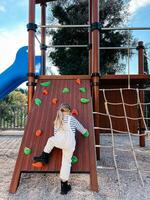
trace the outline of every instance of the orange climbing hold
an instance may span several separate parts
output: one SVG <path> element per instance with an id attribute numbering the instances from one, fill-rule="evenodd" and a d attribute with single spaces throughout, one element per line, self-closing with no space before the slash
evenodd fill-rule
<path id="1" fill-rule="evenodd" d="M 40 169 L 44 167 L 44 164 L 41 162 L 34 162 L 36 163 L 32 163 L 32 166 L 36 168 Z"/>
<path id="2" fill-rule="evenodd" d="M 80 114 L 78 113 L 77 109 L 73 109 L 71 113 L 72 113 L 72 115 L 76 116 Z"/>
<path id="3" fill-rule="evenodd" d="M 36 129 L 35 135 L 38 137 L 42 135 L 42 130 L 38 129 L 37 131 Z"/>
<path id="4" fill-rule="evenodd" d="M 80 79 L 76 79 L 76 83 L 80 85 L 81 84 L 81 80 Z"/>
<path id="5" fill-rule="evenodd" d="M 48 91 L 47 90 L 43 90 L 42 94 L 43 92 L 43 95 L 48 95 Z"/>
<path id="6" fill-rule="evenodd" d="M 57 104 L 58 100 L 57 98 L 53 98 L 52 101 L 53 104 Z"/>

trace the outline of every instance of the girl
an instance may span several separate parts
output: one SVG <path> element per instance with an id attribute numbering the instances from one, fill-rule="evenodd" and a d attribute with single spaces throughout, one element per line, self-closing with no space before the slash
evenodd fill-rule
<path id="1" fill-rule="evenodd" d="M 77 119 L 72 116 L 71 115 L 71 109 L 69 105 L 67 104 L 61 104 L 57 112 L 56 118 L 54 122 L 54 136 L 53 136 L 49 138 L 45 147 L 44 150 L 40 156 L 32 158 L 34 159 L 36 165 L 36 162 L 42 162 L 43 164 L 47 164 L 49 160 L 49 154 L 54 147 L 56 147 L 62 149 L 62 162 L 60 171 L 61 187 L 61 194 L 66 194 L 71 190 L 71 186 L 68 182 L 71 166 L 71 158 L 72 158 L 76 143 L 75 138 L 75 131 L 77 130 L 82 133 L 84 137 L 88 137 L 89 136 L 89 132 L 83 127 Z"/>

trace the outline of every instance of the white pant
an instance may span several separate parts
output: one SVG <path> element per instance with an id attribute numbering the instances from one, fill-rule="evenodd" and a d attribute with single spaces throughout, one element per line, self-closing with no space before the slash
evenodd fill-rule
<path id="1" fill-rule="evenodd" d="M 60 130 L 53 136 L 49 138 L 43 152 L 50 153 L 53 148 L 56 147 L 62 149 L 62 160 L 60 173 L 60 177 L 63 181 L 67 181 L 69 178 L 71 166 L 71 160 L 73 153 L 75 149 L 75 144 L 76 144 L 75 140 L 75 136 L 70 127 L 70 116 L 68 121 L 69 122 L 65 125 L 64 130 Z"/>

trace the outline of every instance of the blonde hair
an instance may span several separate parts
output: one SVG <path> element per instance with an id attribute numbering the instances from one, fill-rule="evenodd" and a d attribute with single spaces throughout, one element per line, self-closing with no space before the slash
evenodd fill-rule
<path id="1" fill-rule="evenodd" d="M 57 130 L 58 129 L 62 128 L 63 130 L 64 124 L 64 113 L 62 112 L 69 112 L 67 113 L 71 114 L 71 109 L 69 104 L 64 104 L 64 103 L 60 105 L 56 115 L 56 117 L 54 122 L 54 126 Z"/>

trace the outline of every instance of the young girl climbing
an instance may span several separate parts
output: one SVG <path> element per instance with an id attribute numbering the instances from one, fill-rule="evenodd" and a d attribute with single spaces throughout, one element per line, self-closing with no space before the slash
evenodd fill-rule
<path id="1" fill-rule="evenodd" d="M 77 130 L 82 133 L 84 137 L 88 137 L 89 136 L 89 132 L 85 129 L 77 119 L 71 115 L 71 109 L 69 105 L 67 104 L 61 104 L 57 112 L 56 118 L 54 122 L 54 136 L 50 137 L 47 142 L 41 155 L 33 158 L 34 162 L 35 162 L 33 166 L 35 166 L 37 161 L 38 162 L 42 162 L 43 164 L 47 164 L 49 161 L 49 155 L 53 148 L 56 147 L 62 149 L 62 160 L 60 172 L 61 186 L 61 194 L 66 194 L 71 190 L 71 186 L 68 182 L 71 166 L 71 159 L 73 155 L 73 153 L 75 149 L 76 142 L 75 138 L 75 134 L 76 130 Z"/>

